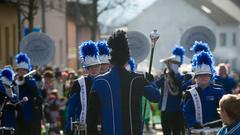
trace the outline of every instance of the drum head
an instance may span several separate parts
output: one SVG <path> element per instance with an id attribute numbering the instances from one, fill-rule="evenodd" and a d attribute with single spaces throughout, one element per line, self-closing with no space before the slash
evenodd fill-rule
<path id="1" fill-rule="evenodd" d="M 130 55 L 135 59 L 136 63 L 140 63 L 141 62 L 147 57 L 150 50 L 150 44 L 148 38 L 143 34 L 139 32 L 135 31 L 128 31 L 127 34 L 128 41 L 128 45 L 130 50 Z"/>
<path id="2" fill-rule="evenodd" d="M 55 47 L 54 43 L 50 37 L 43 33 L 33 32 L 31 33 L 25 37 L 24 38 L 20 43 L 20 51 L 21 51 L 27 54 L 31 61 L 32 65 L 37 66 L 45 65 L 49 63 L 54 57 L 55 53 Z"/>

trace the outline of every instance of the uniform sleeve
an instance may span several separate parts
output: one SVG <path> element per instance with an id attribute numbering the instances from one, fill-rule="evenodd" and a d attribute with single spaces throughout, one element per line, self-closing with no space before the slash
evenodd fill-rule
<path id="1" fill-rule="evenodd" d="M 163 81 L 164 83 L 164 76 L 162 74 L 161 76 L 158 80 L 157 79 L 155 83 L 158 88 L 163 88 L 163 83 L 164 85 Z"/>
<path id="2" fill-rule="evenodd" d="M 237 86 L 237 82 L 233 77 L 232 80 L 232 89 L 231 90 L 235 89 Z"/>
<path id="3" fill-rule="evenodd" d="M 73 95 L 75 93 L 80 91 L 80 87 L 78 81 L 79 80 L 75 80 L 73 84 L 72 88 L 69 94 L 69 96 Z"/>
<path id="4" fill-rule="evenodd" d="M 71 96 L 69 98 L 67 106 L 67 110 L 66 123 L 65 132 L 68 132 L 66 133 L 70 132 L 71 124 L 71 119 L 70 121 L 71 117 L 73 121 L 76 121 L 76 115 L 78 114 L 80 113 L 78 113 L 76 108 L 80 105 L 77 104 L 80 103 L 80 97 L 79 93 L 75 92 L 77 93 L 75 93 Z"/>
<path id="5" fill-rule="evenodd" d="M 153 86 L 155 85 L 151 83 L 153 82 L 147 82 L 144 87 L 144 97 L 148 99 L 149 101 L 157 103 L 160 101 L 160 93 L 159 89 L 155 86 Z"/>
<path id="6" fill-rule="evenodd" d="M 99 119 L 98 117 L 100 113 L 100 102 L 96 91 L 92 91 L 90 92 L 89 101 L 88 107 L 87 118 L 87 130 L 88 134 L 93 135 L 98 135 L 97 127 L 98 123 L 98 119 Z"/>
<path id="7" fill-rule="evenodd" d="M 184 92 L 185 91 L 189 89 L 189 86 L 190 88 L 192 84 L 193 86 L 193 84 L 192 80 L 186 80 L 188 81 L 183 81 L 181 88 Z"/>

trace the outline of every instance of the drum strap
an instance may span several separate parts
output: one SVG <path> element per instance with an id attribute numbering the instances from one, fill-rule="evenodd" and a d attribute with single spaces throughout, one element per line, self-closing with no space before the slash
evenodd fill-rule
<path id="1" fill-rule="evenodd" d="M 201 124 L 203 124 L 202 111 L 202 106 L 201 102 L 200 97 L 196 89 L 194 88 L 196 87 L 193 88 L 189 90 L 192 97 L 194 103 L 195 111 L 196 121 L 200 123 Z"/>
<path id="2" fill-rule="evenodd" d="M 86 85 L 85 80 L 83 76 L 81 76 L 78 80 L 79 86 L 80 84 L 80 90 L 81 88 L 80 92 L 80 96 L 81 104 L 82 109 L 80 115 L 80 124 L 86 124 L 86 120 L 87 106 L 87 96 Z"/>

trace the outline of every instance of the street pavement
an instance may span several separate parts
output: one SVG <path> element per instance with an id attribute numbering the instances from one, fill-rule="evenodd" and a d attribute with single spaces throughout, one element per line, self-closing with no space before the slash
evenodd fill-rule
<path id="1" fill-rule="evenodd" d="M 162 130 L 161 124 L 159 124 L 155 125 L 155 127 L 157 129 L 152 129 L 151 126 L 149 131 L 145 131 L 147 130 L 145 129 L 144 128 L 143 135 L 163 135 Z"/>
<path id="2" fill-rule="evenodd" d="M 153 130 L 155 131 L 149 131 L 151 132 L 147 131 L 149 132 L 146 131 L 142 134 L 145 135 L 162 135 L 164 134 L 160 131 L 159 131 Z"/>

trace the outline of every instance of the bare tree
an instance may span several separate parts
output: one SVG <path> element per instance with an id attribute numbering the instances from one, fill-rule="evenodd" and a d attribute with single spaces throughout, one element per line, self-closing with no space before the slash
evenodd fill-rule
<path id="1" fill-rule="evenodd" d="M 28 21 L 29 32 L 32 32 L 34 25 L 34 17 L 37 13 L 39 6 L 39 0 L 18 0 L 18 7 L 22 15 L 24 16 L 23 21 L 24 22 L 25 20 L 29 20 Z"/>
<path id="2" fill-rule="evenodd" d="M 124 3 L 128 0 L 92 0 L 91 2 L 87 3 L 84 4 L 80 2 L 69 4 L 67 10 L 69 16 L 71 16 L 77 20 L 78 24 L 87 26 L 90 28 L 91 32 L 91 40 L 95 41 L 97 37 L 96 37 L 98 32 L 100 31 L 99 28 L 99 24 L 98 20 L 99 16 L 105 12 L 106 11 L 116 8 L 118 6 L 122 6 L 124 9 Z M 100 6 L 100 2 L 104 2 L 103 1 L 105 2 L 105 6 L 101 6 L 101 9 Z"/>

